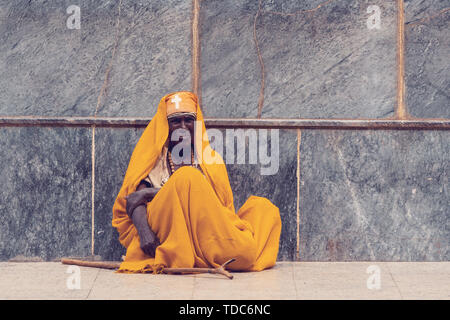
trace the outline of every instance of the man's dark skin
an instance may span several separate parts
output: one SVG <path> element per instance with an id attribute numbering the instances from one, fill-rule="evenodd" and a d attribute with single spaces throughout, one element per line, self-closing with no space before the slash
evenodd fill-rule
<path id="1" fill-rule="evenodd" d="M 129 194 L 126 198 L 127 203 L 126 208 L 127 213 L 132 220 L 138 232 L 140 240 L 140 245 L 143 252 L 151 257 L 154 257 L 156 249 L 161 243 L 149 226 L 147 218 L 147 203 L 153 200 L 160 188 L 148 188 L 146 184 L 142 182 L 137 188 L 136 192 Z M 190 134 L 192 151 L 194 147 L 194 138 L 195 117 L 192 115 L 179 115 L 168 120 L 169 130 L 169 143 L 168 147 L 169 151 L 172 151 L 173 147 L 179 143 L 183 143 L 184 139 L 182 135 L 178 141 L 172 141 L 170 138 L 175 130 L 180 129 L 187 130 Z M 175 171 L 183 166 L 191 166 L 191 154 L 185 155 L 183 153 L 181 163 L 177 164 L 174 160 L 174 167 Z M 170 167 L 169 162 L 167 164 L 169 169 Z"/>

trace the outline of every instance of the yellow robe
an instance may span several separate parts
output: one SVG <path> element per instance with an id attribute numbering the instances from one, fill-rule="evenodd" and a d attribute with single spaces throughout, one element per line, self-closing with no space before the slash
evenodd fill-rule
<path id="1" fill-rule="evenodd" d="M 197 103 L 197 119 L 201 124 L 201 136 L 194 141 L 198 147 L 196 151 L 197 159 L 216 159 L 215 163 L 208 161 L 199 162 L 203 174 L 197 169 L 190 167 L 183 167 L 177 170 L 162 187 L 152 201 L 147 204 L 147 215 L 150 228 L 155 232 L 161 244 L 156 250 L 155 257 L 149 257 L 141 250 L 138 233 L 126 211 L 126 201 L 124 197 L 135 191 L 142 180 L 147 177 L 154 166 L 168 137 L 168 126 L 165 100 L 166 96 L 161 99 L 156 114 L 143 133 L 134 150 L 121 188 L 114 204 L 112 224 L 118 230 L 120 243 L 127 248 L 125 260 L 121 264 L 118 272 L 145 272 L 160 273 L 163 267 L 185 268 L 200 267 L 217 267 L 233 257 L 237 259 L 226 267 L 231 270 L 252 271 L 259 271 L 275 265 L 278 252 L 281 223 L 279 209 L 266 198 L 250 196 L 241 208 L 235 213 L 232 193 L 225 165 L 220 155 L 210 148 L 201 110 Z"/>

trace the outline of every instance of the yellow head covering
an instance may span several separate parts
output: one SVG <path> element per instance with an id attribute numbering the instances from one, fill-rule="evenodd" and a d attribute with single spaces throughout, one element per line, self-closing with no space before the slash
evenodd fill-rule
<path id="1" fill-rule="evenodd" d="M 168 113 L 178 109 L 176 107 L 176 102 L 168 101 L 170 97 L 175 98 L 177 94 L 181 99 L 188 103 L 179 103 L 179 108 L 184 108 L 185 112 L 196 112 L 197 118 L 195 143 L 196 155 L 197 159 L 216 159 L 215 164 L 210 161 L 199 161 L 202 171 L 223 205 L 234 212 L 233 197 L 225 165 L 221 156 L 210 147 L 202 114 L 196 95 L 190 92 L 181 91 L 183 92 L 176 92 L 166 95 L 160 100 L 156 114 L 145 129 L 132 154 L 124 179 L 122 186 L 116 199 L 113 208 L 113 214 L 112 225 L 119 231 L 119 241 L 127 248 L 137 231 L 126 212 L 126 201 L 124 197 L 136 191 L 137 188 L 141 181 L 147 176 L 154 166 L 168 137 L 169 129 L 167 117 Z M 193 105 L 191 101 L 195 102 Z"/>
<path id="2" fill-rule="evenodd" d="M 180 114 L 186 113 L 191 114 L 195 116 L 196 114 L 196 110 L 198 102 L 197 96 L 191 92 L 186 91 L 176 92 L 177 93 L 170 94 L 165 98 L 167 117 L 169 119 Z"/>

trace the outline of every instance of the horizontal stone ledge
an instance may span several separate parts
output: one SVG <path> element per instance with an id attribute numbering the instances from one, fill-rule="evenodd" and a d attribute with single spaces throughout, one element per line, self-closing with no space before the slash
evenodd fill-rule
<path id="1" fill-rule="evenodd" d="M 425 130 L 446 130 L 450 129 L 450 119 L 409 119 L 405 120 L 391 119 L 277 119 L 273 118 L 267 119 L 236 119 L 214 118 L 208 118 L 204 120 L 207 127 L 222 128 L 263 128 L 294 129 L 364 129 L 368 130 L 377 129 L 401 129 L 412 130 L 416 129 Z M 0 126 L 52 126 L 75 127 L 128 127 L 132 128 L 141 127 L 145 127 L 150 122 L 151 118 L 126 117 L 53 117 L 27 116 L 4 116 L 0 118 Z"/>

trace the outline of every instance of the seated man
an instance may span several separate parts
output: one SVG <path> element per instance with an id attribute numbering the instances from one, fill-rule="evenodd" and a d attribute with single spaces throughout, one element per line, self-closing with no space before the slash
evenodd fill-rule
<path id="1" fill-rule="evenodd" d="M 210 147 L 207 137 L 203 117 L 196 95 L 190 92 L 177 92 L 164 96 L 160 101 L 157 112 L 143 133 L 132 154 L 122 187 L 114 204 L 112 225 L 118 230 L 120 243 L 127 248 L 126 256 L 120 267 L 118 272 L 147 272 L 160 273 L 163 267 L 182 268 L 205 267 L 217 267 L 233 257 L 237 259 L 227 266 L 230 270 L 258 271 L 274 266 L 277 257 L 281 227 L 280 210 L 265 198 L 254 196 L 249 197 L 242 207 L 235 213 L 232 191 L 229 183 L 227 171 L 221 156 Z M 194 128 L 196 124 L 200 134 L 200 140 L 194 138 Z"/>

